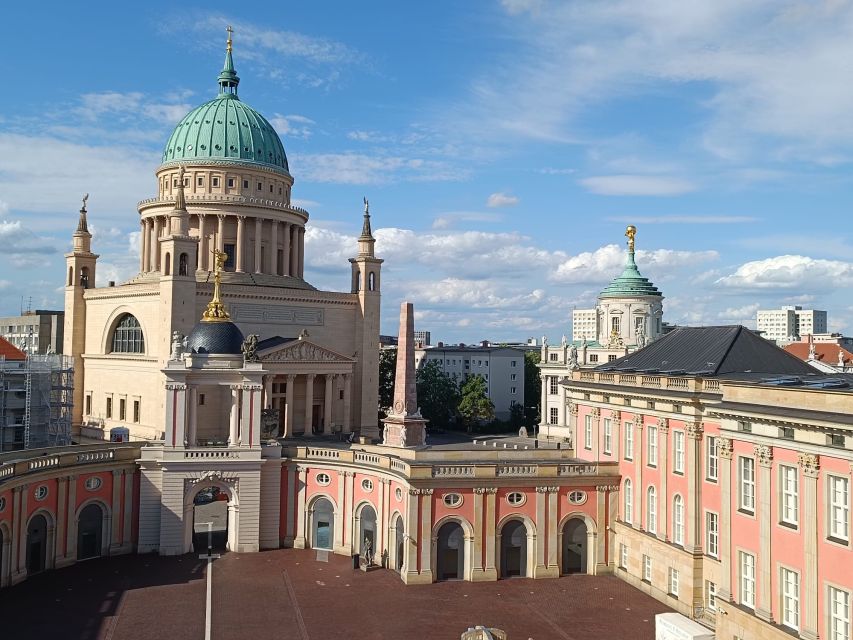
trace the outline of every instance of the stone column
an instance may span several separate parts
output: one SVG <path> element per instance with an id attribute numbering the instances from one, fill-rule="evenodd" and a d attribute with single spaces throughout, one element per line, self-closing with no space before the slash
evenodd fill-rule
<path id="1" fill-rule="evenodd" d="M 601 442 L 602 438 L 601 429 L 601 421 L 600 408 L 595 406 L 592 410 L 592 416 L 593 448 L 594 461 L 599 461 L 601 458 Z"/>
<path id="2" fill-rule="evenodd" d="M 536 503 L 535 507 L 536 521 L 539 525 L 537 538 L 535 542 L 535 562 L 533 576 L 535 578 L 543 577 L 547 575 L 546 568 L 545 547 L 545 543 L 547 536 L 545 525 L 546 502 L 546 498 L 549 487 L 537 486 L 535 490 L 536 492 Z"/>
<path id="3" fill-rule="evenodd" d="M 225 214 L 217 214 L 218 222 L 217 234 L 215 240 L 215 245 L 216 249 L 220 252 L 224 250 L 224 223 L 226 218 Z"/>
<path id="4" fill-rule="evenodd" d="M 145 219 L 141 219 L 140 224 L 141 228 L 140 233 L 140 272 L 145 272 L 147 269 L 147 262 L 146 258 L 148 238 L 147 237 L 147 223 Z"/>
<path id="5" fill-rule="evenodd" d="M 418 580 L 418 561 L 417 552 L 420 533 L 417 529 L 418 519 L 418 497 L 419 489 L 409 489 L 407 498 L 404 543 L 404 550 L 403 573 L 406 583 Z"/>
<path id="6" fill-rule="evenodd" d="M 14 574 L 12 580 L 13 583 L 20 581 L 25 577 L 26 567 L 26 542 L 27 534 L 26 527 L 27 519 L 25 515 L 27 508 L 27 500 L 29 487 L 28 483 L 23 485 L 13 488 L 13 523 L 12 538 L 14 542 L 12 563 L 13 561 Z"/>
<path id="7" fill-rule="evenodd" d="M 287 276 L 292 275 L 290 254 L 291 248 L 291 234 L 292 224 L 285 222 L 283 225 L 282 241 L 283 247 L 282 275 Z"/>
<path id="8" fill-rule="evenodd" d="M 304 436 L 309 436 L 313 435 L 312 425 L 313 409 L 313 385 L 315 374 L 311 373 L 305 375 L 306 382 L 304 422 L 305 428 Z"/>
<path id="9" fill-rule="evenodd" d="M 687 552 L 696 555 L 701 555 L 703 547 L 702 530 L 702 489 L 704 473 L 702 462 L 702 447 L 703 427 L 701 422 L 696 422 L 687 425 L 686 434 L 686 477 L 688 485 L 686 500 L 686 533 L 684 547 Z"/>
<path id="10" fill-rule="evenodd" d="M 272 408 L 272 388 L 274 376 L 273 374 L 269 374 L 264 377 L 264 393 L 263 404 L 264 408 Z"/>
<path id="11" fill-rule="evenodd" d="M 166 442 L 167 446 L 176 447 L 181 447 L 185 446 L 186 433 L 186 393 L 187 385 L 183 383 L 174 382 L 170 382 L 165 384 L 166 392 Z"/>
<path id="12" fill-rule="evenodd" d="M 352 498 L 354 495 L 355 473 L 350 471 L 345 472 L 346 488 L 346 493 L 351 498 L 340 507 L 344 520 L 347 524 L 347 533 L 349 535 L 344 537 L 343 542 L 345 546 L 345 550 L 348 555 L 352 555 L 358 547 L 357 530 L 353 532 L 353 522 L 354 520 L 352 510 L 355 506 L 355 502 Z"/>
<path id="13" fill-rule="evenodd" d="M 123 546 L 125 550 L 130 551 L 132 547 L 132 520 L 134 504 L 133 503 L 133 486 L 135 476 L 133 470 L 125 470 L 124 475 L 123 525 Z"/>
<path id="14" fill-rule="evenodd" d="M 299 227 L 295 224 L 291 224 L 290 229 L 291 229 L 290 240 L 290 275 L 294 277 L 298 277 L 298 247 L 299 233 L 298 231 Z"/>
<path id="15" fill-rule="evenodd" d="M 307 547 L 306 533 L 309 523 L 307 522 L 305 506 L 306 500 L 307 474 L 308 468 L 304 466 L 297 466 L 298 478 L 297 492 L 298 490 L 297 501 L 296 534 L 294 540 L 294 548 L 303 549 Z"/>
<path id="16" fill-rule="evenodd" d="M 268 272 L 274 275 L 279 275 L 278 262 L 278 234 L 279 222 L 275 220 L 270 220 L 271 229 L 270 252 L 270 258 L 269 262 L 270 266 Z"/>
<path id="17" fill-rule="evenodd" d="M 189 391 L 189 421 L 187 439 L 188 446 L 193 447 L 197 445 L 197 425 L 198 403 L 198 387 L 192 386 Z"/>
<path id="18" fill-rule="evenodd" d="M 76 505 L 77 501 L 76 497 L 77 483 L 78 476 L 73 474 L 68 477 L 68 495 L 66 515 L 66 538 L 65 555 L 69 563 L 73 562 L 76 557 L 77 533 Z"/>
<path id="19" fill-rule="evenodd" d="M 472 581 L 479 581 L 483 580 L 484 561 L 485 527 L 484 500 L 485 488 L 479 487 L 474 487 L 474 504 L 473 515 L 474 541 L 472 547 L 473 552 L 472 563 Z"/>
<path id="20" fill-rule="evenodd" d="M 292 437 L 294 428 L 293 421 L 294 389 L 296 374 L 288 374 L 286 377 L 285 412 L 284 437 Z"/>
<path id="21" fill-rule="evenodd" d="M 351 394 L 352 374 L 344 374 L 344 410 L 343 427 L 342 431 L 345 433 L 351 433 L 352 429 L 351 414 Z"/>
<path id="22" fill-rule="evenodd" d="M 338 472 L 338 483 L 337 500 L 338 508 L 335 512 L 335 526 L 334 531 L 335 539 L 333 542 L 333 546 L 339 553 L 344 552 L 344 541 L 343 512 L 345 509 L 345 482 L 347 474 L 352 475 L 353 472 L 345 471 Z"/>
<path id="23" fill-rule="evenodd" d="M 431 559 L 432 548 L 434 541 L 432 537 L 432 499 L 433 489 L 420 489 L 422 494 L 421 501 L 421 530 L 420 534 L 421 546 L 421 569 L 422 574 L 428 572 L 431 577 L 431 568 L 432 564 Z M 469 576 L 463 576 L 466 580 Z"/>
<path id="24" fill-rule="evenodd" d="M 239 385 L 230 385 L 231 395 L 230 419 L 229 430 L 229 446 L 237 446 L 238 442 L 239 414 L 239 408 L 240 392 Z"/>
<path id="25" fill-rule="evenodd" d="M 567 426 L 566 415 L 567 415 L 566 408 L 566 387 L 558 382 L 558 424 L 561 426 Z"/>
<path id="26" fill-rule="evenodd" d="M 239 437 L 240 446 L 254 447 L 260 446 L 260 432 L 261 422 L 260 418 L 261 406 L 260 398 L 261 384 L 243 383 L 241 391 L 242 398 Z"/>
<path id="27" fill-rule="evenodd" d="M 334 374 L 325 374 L 324 407 L 324 411 L 323 434 L 332 434 L 332 406 L 333 382 Z"/>
<path id="28" fill-rule="evenodd" d="M 209 251 L 207 239 L 206 222 L 206 218 L 205 214 L 198 214 L 198 232 L 199 242 L 198 253 L 198 264 L 197 269 L 203 271 L 208 270 L 208 257 Z"/>
<path id="29" fill-rule="evenodd" d="M 387 542 L 387 527 L 384 522 L 386 509 L 387 492 L 390 480 L 383 478 L 379 479 L 377 507 L 376 512 L 376 525 L 377 529 L 376 534 L 376 545 L 374 553 L 375 557 L 379 559 L 380 566 L 387 566 L 387 563 L 383 563 L 383 552 L 386 557 L 390 557 L 390 553 Z"/>
<path id="30" fill-rule="evenodd" d="M 773 452 L 771 447 L 764 445 L 755 445 L 754 450 L 758 462 L 757 503 L 757 517 L 759 525 L 759 533 L 757 577 L 757 598 L 755 611 L 757 616 L 765 621 L 772 622 L 771 578 L 772 574 L 771 553 L 771 497 L 772 463 Z"/>
<path id="31" fill-rule="evenodd" d="M 668 419 L 661 417 L 658 421 L 658 448 L 660 487 L 658 498 L 658 505 L 657 514 L 658 519 L 656 531 L 658 539 L 666 541 L 670 539 L 667 533 L 671 525 L 669 521 L 668 510 L 669 499 L 668 494 L 668 460 L 669 442 L 668 435 L 669 431 L 668 424 Z"/>
<path id="32" fill-rule="evenodd" d="M 255 256 L 254 273 L 263 273 L 262 256 L 262 231 L 263 219 L 258 217 L 259 218 L 255 218 Z"/>
<path id="33" fill-rule="evenodd" d="M 71 563 L 65 561 L 69 552 L 65 546 L 65 536 L 66 518 L 61 517 L 61 508 L 66 504 L 68 487 L 68 476 L 62 476 L 58 478 L 57 487 L 57 505 L 56 534 L 56 549 L 58 554 L 61 542 L 63 550 L 62 556 L 59 556 L 55 567 L 60 568 Z"/>
<path id="34" fill-rule="evenodd" d="M 151 249 L 152 253 L 152 271 L 160 271 L 160 249 L 159 240 L 161 233 L 161 220 L 159 216 L 155 216 L 153 222 L 152 245 Z"/>
<path id="35" fill-rule="evenodd" d="M 598 485 L 596 488 L 596 511 L 597 533 L 594 538 L 595 544 L 594 563 L 590 561 L 594 558 L 588 551 L 587 558 L 587 574 L 597 574 L 606 572 L 607 568 L 607 523 L 607 495 L 611 487 L 604 485 Z M 591 544 L 587 549 L 592 550 Z"/>
<path id="36" fill-rule="evenodd" d="M 484 489 L 485 493 L 485 527 L 486 543 L 485 558 L 484 579 L 489 580 L 497 580 L 495 540 L 496 542 L 496 498 L 497 488 L 493 487 L 488 487 Z M 524 553 L 528 552 L 525 548 Z"/>
<path id="37" fill-rule="evenodd" d="M 548 406 L 547 401 L 549 386 L 549 376 L 542 374 L 541 379 L 540 415 L 540 427 L 546 427 L 546 433 L 549 433 L 547 427 L 550 423 L 548 415 Z"/>
<path id="38" fill-rule="evenodd" d="M 611 450 L 613 459 L 618 462 L 621 460 L 622 438 L 622 416 L 620 410 L 615 410 L 611 412 Z"/>
<path id="39" fill-rule="evenodd" d="M 113 470 L 112 475 L 112 499 L 110 516 L 111 530 L 111 535 L 110 554 L 117 553 L 120 549 L 122 544 L 121 531 L 121 484 L 122 470 Z"/>
<path id="40" fill-rule="evenodd" d="M 634 485 L 632 489 L 632 507 L 634 512 L 632 520 L 632 525 L 636 530 L 644 529 L 643 524 L 643 503 L 644 499 L 643 482 L 643 472 L 645 445 L 643 438 L 644 425 L 642 416 L 636 415 L 634 421 L 635 432 L 634 435 L 634 450 L 635 472 Z"/>
<path id="41" fill-rule="evenodd" d="M 547 498 L 547 505 L 548 525 L 546 531 L 547 550 L 546 559 L 547 571 L 554 577 L 559 577 L 558 554 L 558 513 L 559 487 L 549 487 Z"/>
<path id="42" fill-rule="evenodd" d="M 717 441 L 719 468 L 720 491 L 721 493 L 720 508 L 719 554 L 721 565 L 721 582 L 718 597 L 725 602 L 730 602 L 732 597 L 731 584 L 731 516 L 732 502 L 731 497 L 733 446 L 731 439 L 719 437 Z"/>
<path id="43" fill-rule="evenodd" d="M 246 271 L 244 262 L 245 258 L 245 216 L 239 215 L 241 216 L 237 216 L 237 228 L 236 251 L 235 271 L 240 272 Z"/>
<path id="44" fill-rule="evenodd" d="M 809 640 L 817 640 L 819 620 L 818 598 L 819 594 L 818 563 L 818 544 L 819 540 L 818 521 L 818 509 L 819 497 L 818 490 L 819 468 L 819 456 L 800 452 L 798 462 L 803 474 L 803 516 L 802 520 L 804 543 L 804 567 L 801 585 L 803 595 L 803 614 L 800 637 Z"/>

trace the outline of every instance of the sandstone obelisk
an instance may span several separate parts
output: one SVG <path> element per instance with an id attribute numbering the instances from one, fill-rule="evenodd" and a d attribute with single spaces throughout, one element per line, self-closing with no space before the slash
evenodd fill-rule
<path id="1" fill-rule="evenodd" d="M 383 421 L 385 426 L 383 444 L 398 447 L 416 447 L 425 445 L 425 425 L 427 421 L 421 416 L 417 404 L 414 344 L 414 326 L 413 307 L 411 303 L 404 302 L 401 306 L 400 325 L 398 340 L 394 397 L 392 406 L 388 415 Z"/>

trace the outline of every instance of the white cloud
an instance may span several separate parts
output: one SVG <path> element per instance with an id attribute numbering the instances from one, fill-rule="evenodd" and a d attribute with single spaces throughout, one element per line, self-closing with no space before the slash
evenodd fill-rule
<path id="1" fill-rule="evenodd" d="M 461 222 L 495 222 L 501 220 L 502 216 L 499 214 L 475 212 L 466 212 L 446 212 L 439 215 L 433 220 L 432 229 L 447 229 L 452 227 Z"/>
<path id="2" fill-rule="evenodd" d="M 613 244 L 599 248 L 592 252 L 585 252 L 569 257 L 561 262 L 552 273 L 550 277 L 552 281 L 560 283 L 601 283 L 608 282 L 618 275 L 625 264 L 626 258 L 625 250 L 617 245 Z M 674 269 L 688 267 L 703 262 L 716 260 L 720 255 L 715 251 L 681 251 L 665 249 L 637 251 L 635 258 L 643 274 L 652 279 L 664 279 L 672 274 Z"/>
<path id="3" fill-rule="evenodd" d="M 313 133 L 312 125 L 316 124 L 315 121 L 307 117 L 299 115 L 282 115 L 276 113 L 269 121 L 280 135 L 295 138 L 307 139 Z"/>
<path id="4" fill-rule="evenodd" d="M 508 207 L 517 205 L 520 201 L 518 197 L 501 192 L 497 192 L 490 195 L 487 200 L 487 206 L 492 208 L 503 207 Z"/>
<path id="5" fill-rule="evenodd" d="M 734 324 L 739 324 L 747 326 L 755 326 L 756 312 L 760 307 L 760 303 L 750 303 L 739 307 L 729 307 L 724 310 L 717 313 L 717 318 L 724 321 Z"/>
<path id="6" fill-rule="evenodd" d="M 128 92 L 124 93 L 111 91 L 96 93 L 88 93 L 80 96 L 80 105 L 75 111 L 83 120 L 94 121 L 100 120 L 105 116 L 116 116 L 122 118 L 137 118 L 141 116 L 153 120 L 170 125 L 179 121 L 192 107 L 189 103 L 179 102 L 164 102 L 152 99 L 140 92 Z M 178 94 L 179 99 L 186 94 Z"/>
<path id="7" fill-rule="evenodd" d="M 664 176 L 622 174 L 623 175 L 595 176 L 579 180 L 580 184 L 593 193 L 601 195 L 624 196 L 674 196 L 694 191 L 698 188 L 696 184 L 684 179 Z"/>
<path id="8" fill-rule="evenodd" d="M 570 175 L 575 173 L 576 169 L 546 167 L 539 170 L 539 173 L 546 175 Z"/>
<path id="9" fill-rule="evenodd" d="M 503 7 L 509 14 L 514 15 L 526 12 L 536 12 L 540 10 L 544 4 L 544 0 L 500 0 L 500 2 Z"/>
<path id="10" fill-rule="evenodd" d="M 22 220 L 0 220 L 0 242 L 3 246 L 3 256 L 12 257 L 13 261 L 20 266 L 27 266 L 31 263 L 42 264 L 44 259 L 35 257 L 58 253 L 59 250 L 54 240 L 38 236 L 25 226 Z"/>
<path id="11" fill-rule="evenodd" d="M 800 255 L 784 255 L 761 260 L 747 262 L 740 266 L 732 273 L 717 280 L 716 284 L 724 288 L 765 290 L 776 289 L 832 290 L 840 287 L 853 285 L 853 263 L 834 260 L 817 259 Z"/>
<path id="12" fill-rule="evenodd" d="M 546 292 L 542 289 L 507 291 L 506 287 L 496 282 L 448 277 L 440 280 L 410 281 L 404 285 L 408 292 L 407 296 L 424 304 L 436 306 L 464 307 L 476 309 L 523 309 L 538 308 L 546 298 Z"/>
<path id="13" fill-rule="evenodd" d="M 309 182 L 349 184 L 357 185 L 378 184 L 387 184 L 403 180 L 414 181 L 455 181 L 464 179 L 468 174 L 463 171 L 458 171 L 445 162 L 418 158 L 406 158 L 398 156 L 384 156 L 347 153 L 295 154 L 292 158 L 291 167 L 301 180 Z"/>

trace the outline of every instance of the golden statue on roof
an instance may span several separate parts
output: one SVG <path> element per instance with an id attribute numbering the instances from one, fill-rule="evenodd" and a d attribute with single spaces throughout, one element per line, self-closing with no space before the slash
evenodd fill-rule
<path id="1" fill-rule="evenodd" d="M 629 251 L 634 251 L 635 245 L 635 238 L 637 230 L 634 225 L 628 225 L 626 229 L 625 236 L 628 237 L 628 245 Z"/>
<path id="2" fill-rule="evenodd" d="M 221 299 L 221 273 L 228 257 L 226 253 L 215 248 L 212 250 L 214 265 L 214 292 L 212 300 L 208 303 L 207 307 L 203 314 L 202 322 L 223 322 L 230 321 L 230 315 Z"/>

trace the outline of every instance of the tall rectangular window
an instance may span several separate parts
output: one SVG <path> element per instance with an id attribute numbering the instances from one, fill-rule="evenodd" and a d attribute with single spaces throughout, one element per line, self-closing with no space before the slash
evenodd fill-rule
<path id="1" fill-rule="evenodd" d="M 719 517 L 717 513 L 708 511 L 705 518 L 706 532 L 706 548 L 708 555 L 717 558 L 719 554 Z"/>
<path id="2" fill-rule="evenodd" d="M 794 526 L 798 526 L 798 471 L 797 467 L 783 465 L 779 467 L 781 491 L 780 520 L 784 523 Z"/>
<path id="3" fill-rule="evenodd" d="M 619 565 L 621 569 L 627 569 L 628 557 L 628 548 L 625 543 L 620 544 Z"/>
<path id="4" fill-rule="evenodd" d="M 133 421 L 136 423 L 140 422 L 140 418 L 141 400 L 133 400 Z"/>
<path id="5" fill-rule="evenodd" d="M 799 582 L 799 574 L 792 570 L 786 568 L 782 568 L 780 577 L 782 602 L 781 600 L 782 618 L 782 624 L 795 630 L 799 629 L 799 613 L 800 609 Z"/>
<path id="6" fill-rule="evenodd" d="M 718 480 L 718 466 L 717 437 L 712 436 L 708 436 L 706 440 L 706 479 L 715 482 Z"/>
<path id="7" fill-rule="evenodd" d="M 668 593 L 673 596 L 677 597 L 679 589 L 679 571 L 671 567 L 670 566 L 668 577 Z"/>
<path id="8" fill-rule="evenodd" d="M 658 459 L 657 452 L 657 428 L 650 426 L 647 429 L 647 464 L 652 467 L 657 466 Z"/>
<path id="9" fill-rule="evenodd" d="M 652 576 L 652 562 L 651 557 L 647 555 L 643 555 L 642 558 L 643 565 L 642 570 L 643 575 L 642 578 L 645 581 L 650 583 Z"/>
<path id="10" fill-rule="evenodd" d="M 92 411 L 92 395 L 90 394 L 86 394 L 85 399 L 85 414 L 87 415 L 91 415 Z"/>
<path id="11" fill-rule="evenodd" d="M 677 431 L 673 431 L 673 450 L 674 454 L 673 467 L 674 472 L 684 474 L 685 456 L 685 435 L 683 431 L 675 430 Z"/>
<path id="12" fill-rule="evenodd" d="M 750 513 L 754 513 L 755 507 L 755 462 L 753 458 L 745 457 L 739 457 L 739 509 Z"/>
<path id="13" fill-rule="evenodd" d="M 551 407 L 549 410 L 549 424 L 554 425 L 558 424 L 558 407 Z"/>
<path id="14" fill-rule="evenodd" d="M 634 447 L 633 424 L 627 420 L 624 424 L 624 437 L 625 441 L 624 446 L 624 456 L 626 460 L 632 460 L 634 456 Z"/>
<path id="15" fill-rule="evenodd" d="M 106 418 L 111 420 L 112 416 L 112 404 L 113 400 L 112 397 L 107 396 L 106 401 Z"/>
<path id="16" fill-rule="evenodd" d="M 584 422 L 584 445 L 585 449 L 591 450 L 592 446 L 592 415 L 586 415 Z"/>
<path id="17" fill-rule="evenodd" d="M 829 640 L 850 640 L 851 634 L 850 593 L 846 591 L 833 587 L 829 587 Z"/>
<path id="18" fill-rule="evenodd" d="M 705 604 L 706 608 L 710 611 L 716 611 L 716 585 L 713 581 L 705 580 Z"/>
<path id="19" fill-rule="evenodd" d="M 119 404 L 119 420 L 126 420 L 126 399 L 120 397 Z"/>
<path id="20" fill-rule="evenodd" d="M 549 376 L 549 391 L 550 395 L 557 395 L 558 391 L 558 380 L 557 376 Z"/>
<path id="21" fill-rule="evenodd" d="M 828 482 L 829 504 L 829 536 L 837 540 L 845 542 L 849 541 L 849 520 L 850 516 L 849 497 L 849 479 L 844 477 L 827 475 Z"/>
<path id="22" fill-rule="evenodd" d="M 755 605 L 755 555 L 741 551 L 739 554 L 739 598 L 741 604 L 754 609 Z"/>
<path id="23" fill-rule="evenodd" d="M 605 418 L 603 427 L 604 429 L 604 439 L 603 448 L 605 454 L 611 454 L 612 446 L 612 422 L 610 418 Z"/>

